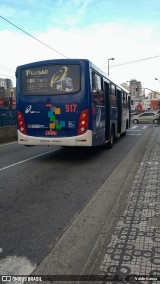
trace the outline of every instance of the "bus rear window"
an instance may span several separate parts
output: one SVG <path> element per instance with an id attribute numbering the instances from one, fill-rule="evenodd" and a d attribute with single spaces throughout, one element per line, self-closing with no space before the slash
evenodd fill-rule
<path id="1" fill-rule="evenodd" d="M 49 65 L 47 66 L 43 66 L 25 69 L 21 71 L 21 90 L 24 95 L 47 95 L 51 94 L 53 95 L 62 94 L 75 93 L 79 91 L 80 89 L 80 66 L 78 65 Z"/>

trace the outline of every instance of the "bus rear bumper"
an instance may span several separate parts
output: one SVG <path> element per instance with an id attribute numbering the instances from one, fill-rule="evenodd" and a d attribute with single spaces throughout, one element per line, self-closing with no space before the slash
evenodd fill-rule
<path id="1" fill-rule="evenodd" d="M 84 134 L 79 136 L 67 137 L 59 137 L 53 138 L 49 137 L 35 137 L 29 136 L 22 134 L 18 129 L 18 142 L 19 144 L 28 145 L 54 145 L 61 146 L 92 146 L 92 132 L 93 131 L 89 130 Z"/>

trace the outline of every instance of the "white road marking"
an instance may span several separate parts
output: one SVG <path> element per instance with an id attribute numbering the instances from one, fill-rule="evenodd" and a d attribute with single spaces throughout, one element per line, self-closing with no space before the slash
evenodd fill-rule
<path id="1" fill-rule="evenodd" d="M 127 133 L 128 137 L 129 135 L 132 136 L 130 135 L 135 136 L 136 135 L 141 136 L 143 134 L 135 133 L 131 134 L 133 133 Z"/>
<path id="2" fill-rule="evenodd" d="M 139 126 L 133 126 L 129 129 L 134 129 L 138 127 Z"/>
<path id="3" fill-rule="evenodd" d="M 128 131 L 141 131 L 141 129 L 128 129 Z"/>
<path id="4" fill-rule="evenodd" d="M 18 162 L 2 168 L 0 168 L 0 171 L 6 170 L 7 169 L 13 167 L 22 163 L 25 163 L 26 162 L 34 159 L 40 157 L 49 153 L 54 152 L 60 149 L 61 148 L 57 148 L 57 149 L 45 152 L 45 153 L 37 155 L 33 157 L 23 160 Z"/>
<path id="5" fill-rule="evenodd" d="M 0 260 L 0 270 L 2 275 L 30 275 L 36 267 L 38 265 L 35 263 L 31 263 L 31 261 L 26 257 L 18 257 L 15 255 L 13 256 L 8 256 L 5 258 Z M 13 283 L 18 283 L 17 281 Z"/>
<path id="6" fill-rule="evenodd" d="M 9 142 L 11 143 L 0 144 L 0 147 L 5 146 L 11 145 L 19 142 Z"/>
<path id="7" fill-rule="evenodd" d="M 140 129 L 145 129 L 149 126 L 144 126 Z"/>
<path id="8" fill-rule="evenodd" d="M 139 126 L 139 128 L 140 129 L 136 129 L 138 126 L 133 126 L 129 129 L 127 130 L 130 131 L 133 132 L 131 131 L 137 132 L 135 131 L 139 132 L 143 130 L 143 131 L 147 129 L 148 127 L 148 125 L 144 125 L 146 126 Z M 137 134 L 127 134 L 130 135 L 139 135 Z"/>

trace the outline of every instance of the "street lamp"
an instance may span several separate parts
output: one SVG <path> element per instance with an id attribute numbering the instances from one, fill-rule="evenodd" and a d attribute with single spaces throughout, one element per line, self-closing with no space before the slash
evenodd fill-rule
<path id="1" fill-rule="evenodd" d="M 110 60 L 114 60 L 116 58 L 109 58 L 108 61 L 108 77 L 109 75 L 109 62 Z"/>

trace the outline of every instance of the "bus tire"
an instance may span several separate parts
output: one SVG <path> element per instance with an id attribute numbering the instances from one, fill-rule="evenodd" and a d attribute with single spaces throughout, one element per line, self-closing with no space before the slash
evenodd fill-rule
<path id="1" fill-rule="evenodd" d="M 23 145 L 26 147 L 32 147 L 34 145 Z"/>
<path id="2" fill-rule="evenodd" d="M 111 149 L 113 147 L 115 136 L 114 128 L 112 127 L 110 132 L 110 136 L 109 141 L 107 146 L 109 146 L 107 147 Z"/>
<path id="3" fill-rule="evenodd" d="M 126 129 L 130 128 L 129 127 L 129 123 L 127 119 L 126 124 Z"/>
<path id="4" fill-rule="evenodd" d="M 125 136 L 126 135 L 126 131 L 125 130 L 122 134 L 121 132 L 121 136 Z"/>

